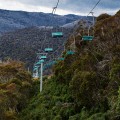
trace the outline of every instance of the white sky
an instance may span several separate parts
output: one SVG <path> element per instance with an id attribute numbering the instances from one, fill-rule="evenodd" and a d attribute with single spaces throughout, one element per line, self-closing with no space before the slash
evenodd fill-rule
<path id="1" fill-rule="evenodd" d="M 0 9 L 13 10 L 19 10 L 33 12 L 40 12 L 51 13 L 52 12 L 52 8 L 48 7 L 41 6 L 29 5 L 28 3 L 28 5 L 21 3 L 17 1 L 9 0 L 0 0 Z M 58 14 L 62 15 L 71 13 L 74 14 L 80 14 L 76 12 L 77 13 L 67 10 L 69 11 L 65 10 L 59 9 L 56 11 L 56 14 Z"/>
<path id="2" fill-rule="evenodd" d="M 0 9 L 15 10 L 19 10 L 33 12 L 40 12 L 51 13 L 52 11 L 52 6 L 53 6 L 55 5 L 57 0 L 42 0 L 42 2 L 40 5 L 41 0 L 0 0 Z M 74 3 L 69 2 L 69 0 L 63 0 L 64 2 L 61 1 L 60 6 L 60 8 L 58 8 L 56 14 L 64 15 L 67 14 L 74 14 L 83 15 L 87 15 L 89 10 L 95 5 L 95 2 L 99 1 L 97 0 L 92 0 L 95 1 L 92 5 L 92 3 L 91 1 L 91 5 L 87 4 L 85 4 L 85 0 L 80 0 L 83 1 L 83 3 L 81 3 L 80 10 L 76 8 L 79 8 L 79 4 L 77 7 L 77 2 L 72 2 Z M 120 8 L 117 7 L 119 6 L 112 6 L 113 3 L 111 2 L 111 5 L 109 2 L 108 7 L 106 3 L 107 8 L 103 7 L 104 8 L 100 7 L 105 4 L 104 3 L 98 8 L 96 8 L 95 13 L 95 15 L 98 15 L 102 13 L 115 14 Z M 110 1 L 116 1 L 119 3 L 120 6 L 120 0 L 109 0 Z M 44 1 L 49 1 L 51 4 L 45 4 Z M 65 4 L 69 5 L 65 7 Z M 84 6 L 82 5 L 86 5 L 86 9 Z M 103 0 L 103 1 L 107 1 L 107 0 Z M 54 4 L 52 5 L 52 1 Z M 62 7 L 63 2 L 64 4 Z M 118 4 L 114 4 L 117 5 L 118 5 Z M 77 0 L 79 1 L 81 1 L 79 0 Z"/>

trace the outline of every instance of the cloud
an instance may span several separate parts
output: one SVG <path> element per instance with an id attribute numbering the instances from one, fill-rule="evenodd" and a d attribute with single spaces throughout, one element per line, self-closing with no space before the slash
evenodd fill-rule
<path id="1" fill-rule="evenodd" d="M 52 7 L 46 6 L 42 5 L 44 6 L 40 5 L 42 6 L 37 5 L 33 5 L 29 3 L 28 5 L 27 2 L 23 3 L 25 2 L 20 2 L 16 0 L 10 0 L 12 1 L 8 0 L 4 1 L 6 0 L 0 0 L 0 7 L 1 9 L 14 10 L 19 10 L 33 12 L 40 12 L 51 13 L 52 11 Z M 58 10 L 60 11 L 56 12 L 61 15 L 72 13 L 75 13 L 72 11 L 61 9 Z M 78 14 L 77 12 L 76 14 Z"/>
<path id="2" fill-rule="evenodd" d="M 52 6 L 53 8 L 56 4 L 57 0 L 0 0 L 0 8 L 14 10 L 21 10 L 38 12 L 46 12 L 50 13 L 52 10 Z M 72 14 L 73 13 L 83 15 L 87 15 L 88 13 L 94 6 L 97 2 L 99 0 L 60 0 L 60 1 L 57 12 L 55 13 L 60 14 L 66 14 L 70 13 Z M 101 1 L 97 7 L 96 7 L 94 11 L 96 16 L 97 15 L 98 15 L 104 12 L 104 13 L 113 14 L 120 9 L 120 0 L 101 0 Z"/>

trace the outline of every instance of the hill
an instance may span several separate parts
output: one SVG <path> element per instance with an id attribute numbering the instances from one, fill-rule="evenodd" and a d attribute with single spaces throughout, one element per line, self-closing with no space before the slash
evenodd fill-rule
<path id="1" fill-rule="evenodd" d="M 9 58 L 15 60 L 19 60 L 25 62 L 27 67 L 30 67 L 31 71 L 36 58 L 36 53 L 42 51 L 43 53 L 45 48 L 50 46 L 53 47 L 54 51 L 54 53 L 51 53 L 53 57 L 55 56 L 59 56 L 62 52 L 64 48 L 64 44 L 68 38 L 68 37 L 71 33 L 72 32 L 72 28 L 60 28 L 62 27 L 53 28 L 47 27 L 46 29 L 43 27 L 33 27 L 29 28 L 25 28 L 20 30 L 17 30 L 14 32 L 5 33 L 4 35 L 0 36 L 0 57 L 2 60 L 9 59 Z M 62 31 L 64 35 L 62 38 L 52 38 L 51 32 L 53 31 Z M 49 57 L 47 58 L 49 58 L 48 60 L 51 58 Z M 39 49 L 40 51 L 37 50 Z"/>
<path id="2" fill-rule="evenodd" d="M 93 35 L 93 29 L 95 34 L 93 41 L 83 41 L 82 36 L 87 34 L 88 29 L 80 24 L 79 28 L 75 32 L 75 54 L 67 55 L 65 51 L 63 55 L 65 59 L 64 61 L 61 61 L 56 64 L 53 69 L 54 73 L 52 77 L 44 80 L 43 91 L 31 99 L 26 109 L 24 109 L 20 115 L 20 118 L 23 120 L 29 119 L 36 120 L 36 119 L 45 120 L 120 120 L 120 114 L 119 116 L 120 110 L 120 31 L 120 10 L 113 16 L 105 14 L 100 15 L 97 19 L 97 21 L 94 27 L 90 29 L 90 35 Z M 72 43 L 73 43 L 74 39 L 70 37 L 66 45 L 66 49 L 69 50 Z"/>
<path id="3" fill-rule="evenodd" d="M 65 24 L 67 24 L 73 22 L 77 20 L 83 19 L 86 17 L 82 16 L 73 15 L 71 14 L 62 16 L 60 15 L 53 15 L 50 13 L 45 13 L 39 12 L 41 13 L 36 12 L 32 12 L 16 11 L 0 10 L 0 33 L 2 33 L 7 32 L 12 30 L 12 31 L 17 29 L 21 29 L 23 28 L 37 26 L 37 27 L 40 26 L 61 26 Z"/>

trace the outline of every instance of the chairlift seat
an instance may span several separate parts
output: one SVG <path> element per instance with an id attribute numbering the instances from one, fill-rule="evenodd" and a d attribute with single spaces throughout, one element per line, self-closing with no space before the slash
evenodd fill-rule
<path id="1" fill-rule="evenodd" d="M 92 41 L 94 37 L 92 36 L 84 36 L 83 35 L 82 40 L 87 41 Z"/>
<path id="2" fill-rule="evenodd" d="M 63 58 L 59 58 L 57 59 L 63 61 L 65 59 Z"/>
<path id="3" fill-rule="evenodd" d="M 51 67 L 52 66 L 56 63 L 56 61 L 52 61 L 44 65 L 43 70 L 44 70 Z"/>
<path id="4" fill-rule="evenodd" d="M 46 59 L 48 57 L 46 56 L 41 56 L 40 58 L 42 59 Z"/>
<path id="5" fill-rule="evenodd" d="M 63 32 L 53 32 L 52 35 L 53 38 L 62 37 L 63 37 Z"/>
<path id="6" fill-rule="evenodd" d="M 38 68 L 38 66 L 34 66 L 34 68 Z"/>
<path id="7" fill-rule="evenodd" d="M 67 51 L 67 55 L 72 55 L 76 52 L 69 50 L 71 51 Z"/>
<path id="8" fill-rule="evenodd" d="M 34 68 L 33 71 L 36 71 L 37 69 L 38 68 Z"/>
<path id="9" fill-rule="evenodd" d="M 39 65 L 45 61 L 42 59 L 40 60 L 38 60 L 40 61 L 35 64 Z"/>
<path id="10" fill-rule="evenodd" d="M 52 52 L 53 50 L 53 48 L 45 48 L 45 52 Z"/>

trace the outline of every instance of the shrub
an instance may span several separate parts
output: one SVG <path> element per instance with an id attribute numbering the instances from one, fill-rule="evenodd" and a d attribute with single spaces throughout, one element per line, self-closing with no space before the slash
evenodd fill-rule
<path id="1" fill-rule="evenodd" d="M 71 82 L 70 83 L 70 88 L 72 92 L 72 95 L 78 104 L 78 105 L 82 106 L 80 105 L 88 107 L 92 107 L 93 103 L 93 97 L 92 99 L 93 93 L 93 92 L 96 88 L 96 74 L 93 72 L 83 71 L 79 71 L 79 72 L 75 74 Z"/>

